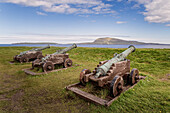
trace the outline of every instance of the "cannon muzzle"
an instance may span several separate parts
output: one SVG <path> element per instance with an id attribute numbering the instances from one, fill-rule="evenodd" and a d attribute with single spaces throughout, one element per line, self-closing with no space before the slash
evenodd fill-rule
<path id="1" fill-rule="evenodd" d="M 109 70 L 113 63 L 118 63 L 116 62 L 124 61 L 129 54 L 135 51 L 135 47 L 132 45 L 131 45 L 127 48 L 129 49 L 127 49 L 123 52 L 117 55 L 116 55 L 111 59 L 103 65 L 97 68 L 95 76 L 97 78 L 100 76 L 105 76 L 108 70 Z"/>

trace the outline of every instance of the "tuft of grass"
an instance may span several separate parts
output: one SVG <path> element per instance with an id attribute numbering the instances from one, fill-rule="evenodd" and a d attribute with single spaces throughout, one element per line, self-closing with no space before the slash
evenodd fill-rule
<path id="1" fill-rule="evenodd" d="M 65 87 L 69 85 L 74 83 L 79 82 L 79 75 L 82 69 L 84 68 L 93 70 L 100 61 L 108 60 L 112 58 L 114 53 L 122 53 L 125 49 L 98 48 L 83 48 L 79 47 L 68 52 L 74 64 L 79 64 L 79 66 L 69 68 L 65 70 L 50 73 L 46 75 L 42 75 L 36 76 L 27 75 L 21 70 L 23 69 L 31 67 L 31 63 L 27 63 L 19 64 L 21 63 L 9 64 L 12 59 L 14 55 L 19 54 L 20 52 L 32 49 L 32 47 L 0 47 L 0 84 L 0 112 L 40 112 L 44 113 L 51 112 L 112 112 L 170 112 L 170 76 L 169 78 L 170 70 L 170 49 L 138 49 L 127 57 L 131 60 L 131 68 L 138 68 L 140 72 L 140 75 L 146 76 L 146 79 L 139 82 L 134 88 L 129 90 L 126 92 L 121 94 L 119 98 L 109 107 L 98 106 L 94 104 L 80 98 L 72 92 L 65 90 Z M 99 97 L 104 98 L 108 94 L 108 90 L 104 89 L 97 89 L 89 83 L 83 90 L 93 93 Z M 49 49 L 43 50 L 43 55 L 53 53 L 57 50 L 62 49 L 62 47 L 52 47 Z"/>

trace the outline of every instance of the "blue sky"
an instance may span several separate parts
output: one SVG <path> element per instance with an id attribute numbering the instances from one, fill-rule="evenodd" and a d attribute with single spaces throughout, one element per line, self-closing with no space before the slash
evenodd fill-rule
<path id="1" fill-rule="evenodd" d="M 135 40 L 145 42 L 150 42 L 163 43 L 170 44 L 170 0 L 0 0 L 0 43 L 30 42 L 47 42 L 66 43 L 89 42 L 102 37 L 114 37 L 127 40 Z"/>

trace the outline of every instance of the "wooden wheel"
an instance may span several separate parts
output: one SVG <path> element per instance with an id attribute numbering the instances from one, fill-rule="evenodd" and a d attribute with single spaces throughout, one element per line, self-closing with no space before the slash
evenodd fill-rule
<path id="1" fill-rule="evenodd" d="M 84 80 L 84 75 L 91 73 L 92 72 L 88 69 L 83 69 L 80 74 L 80 82 L 82 85 L 86 85 L 86 82 Z"/>
<path id="2" fill-rule="evenodd" d="M 43 56 L 44 55 L 40 54 L 37 56 L 37 59 L 41 59 Z"/>
<path id="3" fill-rule="evenodd" d="M 130 74 L 129 81 L 132 86 L 134 84 L 138 81 L 139 77 L 139 73 L 138 69 L 134 68 L 134 70 L 133 68 Z"/>
<path id="4" fill-rule="evenodd" d="M 118 76 L 115 76 L 110 85 L 110 94 L 113 98 L 114 97 L 120 94 L 123 90 L 123 88 L 124 82 L 122 77 L 117 75 Z"/>
<path id="5" fill-rule="evenodd" d="M 21 63 L 25 62 L 29 62 L 29 58 L 24 57 L 23 56 L 20 60 Z"/>
<path id="6" fill-rule="evenodd" d="M 64 61 L 64 66 L 65 68 L 73 66 L 72 65 L 72 60 L 68 58 Z"/>
<path id="7" fill-rule="evenodd" d="M 38 67 L 34 65 L 41 62 L 41 59 L 37 59 L 33 61 L 32 64 L 32 69 L 34 69 L 34 67 Z M 42 66 L 44 65 L 40 65 L 38 66 Z"/>
<path id="8" fill-rule="evenodd" d="M 29 62 L 29 58 L 24 58 L 24 62 Z"/>
<path id="9" fill-rule="evenodd" d="M 50 61 L 48 61 L 44 63 L 43 68 L 44 73 L 45 72 L 54 70 L 54 66 L 52 62 Z"/>
<path id="10" fill-rule="evenodd" d="M 34 69 L 34 62 L 32 62 L 32 69 Z"/>
<path id="11" fill-rule="evenodd" d="M 16 61 L 18 60 L 16 60 L 17 56 L 17 55 L 13 57 L 13 60 Z"/>

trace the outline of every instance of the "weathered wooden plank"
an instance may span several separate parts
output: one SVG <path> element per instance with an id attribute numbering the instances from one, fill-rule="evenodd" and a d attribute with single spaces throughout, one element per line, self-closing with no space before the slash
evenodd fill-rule
<path id="1" fill-rule="evenodd" d="M 113 98 L 114 97 L 110 97 L 106 100 L 93 95 L 89 93 L 83 91 L 77 88 L 78 87 L 82 84 L 79 83 L 75 83 L 75 84 L 70 85 L 66 87 L 66 89 L 71 91 L 78 95 L 79 96 L 87 100 L 99 105 L 110 106 L 113 102 L 114 101 L 119 98 L 120 95 L 117 96 Z M 123 92 L 122 93 L 132 88 L 138 84 L 136 82 L 132 87 L 131 85 L 125 86 L 123 88 Z M 140 81 L 141 80 L 146 78 L 143 76 L 139 76 Z"/>
<path id="2" fill-rule="evenodd" d="M 70 87 L 69 90 L 73 91 L 75 93 L 83 98 L 84 98 L 90 101 L 100 105 L 105 105 L 108 101 L 95 96 L 89 93 L 83 91 L 75 87 Z"/>

